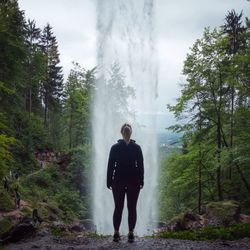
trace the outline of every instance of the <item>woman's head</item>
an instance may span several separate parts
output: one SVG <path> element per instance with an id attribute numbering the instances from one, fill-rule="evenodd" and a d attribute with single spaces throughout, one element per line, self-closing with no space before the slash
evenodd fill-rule
<path id="1" fill-rule="evenodd" d="M 122 125 L 121 129 L 121 133 L 123 137 L 125 140 L 129 140 L 131 136 L 132 132 L 132 128 L 130 124 L 126 123 Z"/>

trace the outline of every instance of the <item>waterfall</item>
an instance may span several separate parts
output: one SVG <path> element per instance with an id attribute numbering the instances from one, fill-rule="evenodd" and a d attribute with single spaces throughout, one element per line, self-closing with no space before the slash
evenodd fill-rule
<path id="1" fill-rule="evenodd" d="M 157 205 L 157 186 L 158 164 L 156 129 L 156 122 L 153 115 L 157 112 L 156 100 L 157 96 L 157 55 L 155 47 L 154 20 L 154 0 L 97 0 L 97 51 L 98 73 L 92 113 L 93 151 L 93 164 L 92 203 L 93 219 L 98 233 L 107 234 L 113 233 L 113 225 L 112 221 L 114 206 L 112 191 L 106 188 L 107 163 L 110 147 L 121 137 L 120 128 L 123 123 L 127 122 L 132 125 L 133 132 L 132 137 L 141 147 L 143 152 L 145 173 L 144 180 L 144 188 L 141 190 L 137 206 L 137 221 L 135 232 L 139 235 L 145 235 L 150 233 L 153 227 L 153 223 L 157 221 L 158 210 Z M 127 206 L 125 201 L 120 232 L 128 233 Z"/>

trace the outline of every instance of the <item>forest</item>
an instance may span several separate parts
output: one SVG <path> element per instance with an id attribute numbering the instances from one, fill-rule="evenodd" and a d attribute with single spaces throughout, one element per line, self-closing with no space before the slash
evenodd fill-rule
<path id="1" fill-rule="evenodd" d="M 86 213 L 86 183 L 84 179 L 88 171 L 91 142 L 90 133 L 90 106 L 94 84 L 94 77 L 95 69 L 86 70 L 77 63 L 72 63 L 72 69 L 67 79 L 63 78 L 62 68 L 60 64 L 60 57 L 57 40 L 53 33 L 53 29 L 48 23 L 44 28 L 37 27 L 35 20 L 25 19 L 24 12 L 20 10 L 17 1 L 1 1 L 0 10 L 0 130 L 0 178 L 2 183 L 4 177 L 9 177 L 9 193 L 4 192 L 2 184 L 0 190 L 0 211 L 8 211 L 13 209 L 13 193 L 16 186 L 20 189 L 21 200 L 28 200 L 31 208 L 41 206 L 41 213 L 47 216 L 49 211 L 54 211 L 61 219 L 70 220 L 76 217 L 83 217 Z M 39 204 L 46 201 L 46 207 Z M 21 178 L 11 178 L 16 175 Z"/>
<path id="2" fill-rule="evenodd" d="M 244 212 L 249 214 L 250 202 L 249 198 L 250 190 L 250 143 L 250 60 L 250 23 L 248 18 L 243 19 L 243 13 L 237 13 L 233 10 L 228 12 L 221 26 L 216 28 L 205 28 L 202 37 L 196 40 L 187 55 L 183 68 L 183 74 L 186 78 L 186 82 L 181 85 L 181 94 L 175 105 L 167 105 L 168 110 L 174 114 L 177 120 L 176 125 L 171 126 L 167 129 L 182 134 L 181 140 L 182 148 L 181 152 L 174 152 L 167 157 L 162 164 L 161 185 L 161 218 L 169 218 L 189 208 L 200 213 L 204 210 L 204 206 L 211 201 L 234 200 L 240 202 Z"/>
<path id="3" fill-rule="evenodd" d="M 91 173 L 91 105 L 94 93 L 97 68 L 88 69 L 76 62 L 72 63 L 72 68 L 66 80 L 63 76 L 57 39 L 50 24 L 38 28 L 35 20 L 26 19 L 24 11 L 20 10 L 17 1 L 0 1 L 0 181 L 0 213 L 12 211 L 15 206 L 15 193 L 17 189 L 21 198 L 21 213 L 29 215 L 34 208 L 39 207 L 39 216 L 43 219 L 70 222 L 76 219 L 80 220 L 89 219 L 91 215 L 89 184 Z M 159 198 L 160 220 L 166 221 L 189 209 L 199 214 L 203 213 L 206 205 L 211 202 L 230 200 L 238 202 L 244 214 L 250 214 L 250 58 L 250 20 L 243 15 L 232 10 L 227 13 L 220 27 L 205 28 L 202 37 L 198 38 L 189 50 L 183 65 L 183 74 L 186 80 L 181 86 L 181 93 L 175 105 L 167 105 L 167 109 L 176 116 L 176 124 L 167 128 L 171 131 L 181 134 L 181 150 L 171 152 L 162 159 L 160 170 Z M 0 220 L 0 235 L 10 229 L 13 223 L 11 218 Z M 120 78 L 119 68 L 113 68 L 110 79 Z M 2 184 L 8 178 L 8 192 Z M 117 87 L 126 89 L 123 83 Z M 116 81 L 109 83 L 114 85 Z"/>

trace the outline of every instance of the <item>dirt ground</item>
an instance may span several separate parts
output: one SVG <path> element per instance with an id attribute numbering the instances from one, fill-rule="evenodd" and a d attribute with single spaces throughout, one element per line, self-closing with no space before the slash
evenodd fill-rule
<path id="1" fill-rule="evenodd" d="M 161 250 L 159 249 L 170 250 L 176 250 L 181 249 L 186 250 L 190 249 L 194 250 L 198 249 L 203 250 L 220 250 L 224 249 L 239 250 L 246 250 L 250 249 L 250 238 L 246 238 L 241 240 L 233 241 L 221 241 L 221 240 L 212 242 L 206 241 L 194 241 L 174 239 L 164 239 L 145 237 L 136 237 L 135 242 L 133 243 L 127 243 L 127 236 L 122 236 L 120 243 L 113 242 L 111 236 L 103 237 L 85 236 L 74 238 L 56 237 L 51 235 L 39 236 L 39 235 L 32 238 L 24 240 L 18 243 L 10 244 L 4 247 L 5 250 L 26 250 L 30 249 L 57 250 L 61 249 L 65 250 L 84 249 L 108 249 L 106 250 L 115 249 L 136 249 L 141 250 L 148 249 Z"/>

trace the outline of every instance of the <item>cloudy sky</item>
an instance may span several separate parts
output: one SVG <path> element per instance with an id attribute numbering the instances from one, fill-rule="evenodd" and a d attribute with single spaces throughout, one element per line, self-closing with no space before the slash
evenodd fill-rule
<path id="1" fill-rule="evenodd" d="M 229 10 L 234 9 L 239 12 L 243 9 L 244 16 L 250 17 L 250 1 L 244 0 L 154 0 L 155 6 L 155 14 L 156 46 L 158 50 L 159 70 L 159 97 L 158 99 L 159 113 L 165 121 L 167 116 L 171 120 L 166 109 L 166 103 L 174 103 L 179 94 L 179 83 L 183 82 L 184 78 L 181 74 L 183 63 L 188 52 L 195 40 L 201 37 L 203 32 L 204 28 L 209 26 L 212 28 L 222 25 L 226 14 Z M 59 51 L 65 79 L 72 67 L 72 61 L 79 62 L 85 69 L 90 69 L 96 66 L 96 0 L 19 0 L 20 9 L 25 10 L 26 18 L 34 19 L 40 28 L 44 27 L 46 23 L 50 23 L 57 38 L 59 45 Z"/>

